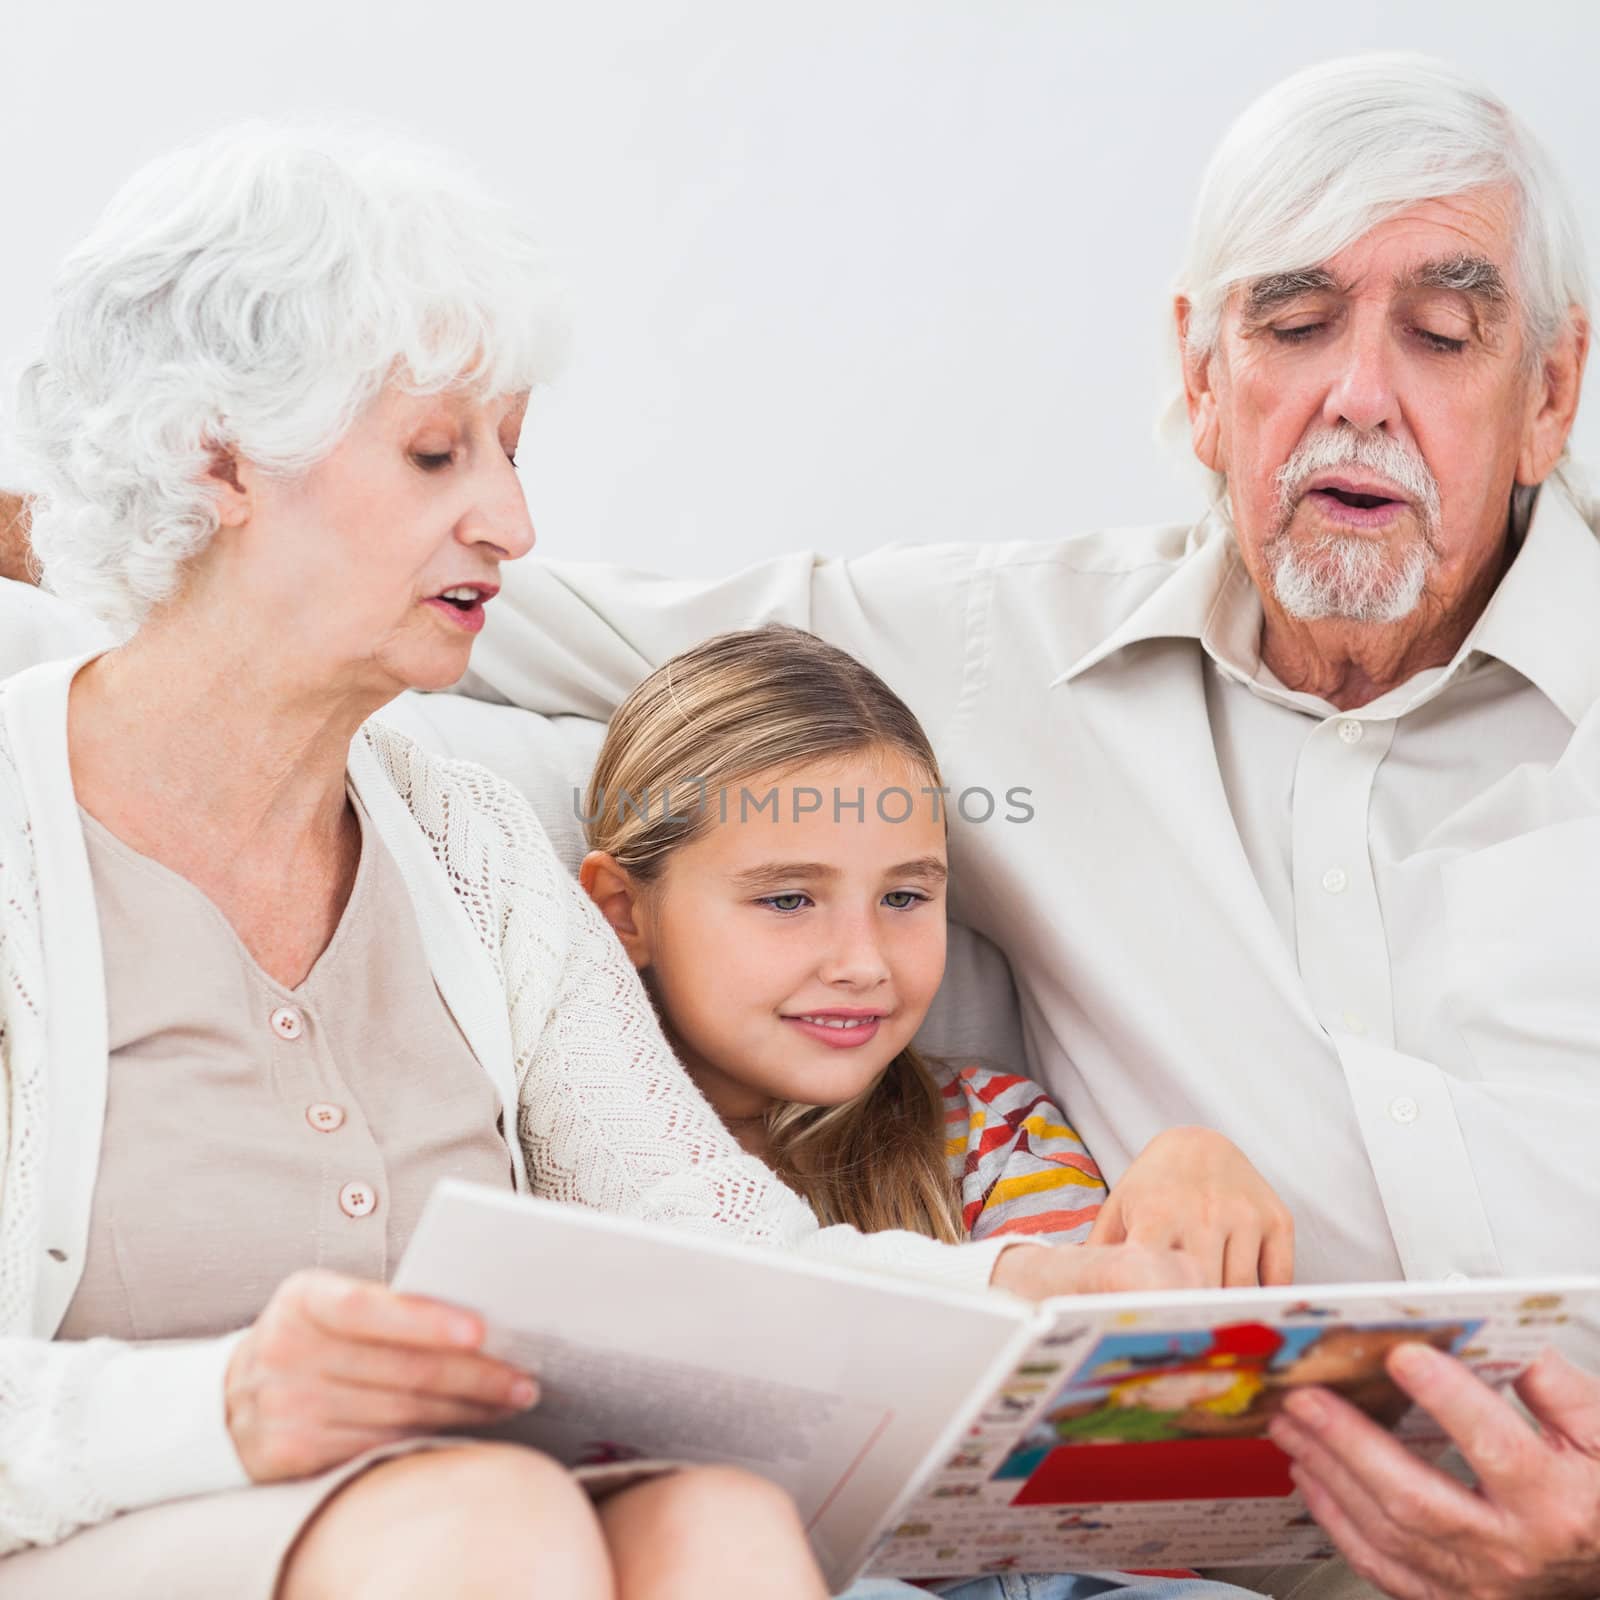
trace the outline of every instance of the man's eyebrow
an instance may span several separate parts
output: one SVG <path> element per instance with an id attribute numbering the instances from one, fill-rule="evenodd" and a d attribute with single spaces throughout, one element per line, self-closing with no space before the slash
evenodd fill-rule
<path id="1" fill-rule="evenodd" d="M 1246 292 L 1245 312 L 1250 316 L 1261 316 L 1292 300 L 1309 293 L 1338 292 L 1341 286 L 1332 273 L 1323 268 L 1307 268 L 1288 272 L 1270 274 L 1251 281 Z"/>
<path id="2" fill-rule="evenodd" d="M 1466 294 L 1487 308 L 1498 309 L 1507 306 L 1510 298 L 1505 279 L 1499 268 L 1485 257 L 1465 253 L 1426 262 L 1402 276 L 1401 287 L 1448 290 Z"/>

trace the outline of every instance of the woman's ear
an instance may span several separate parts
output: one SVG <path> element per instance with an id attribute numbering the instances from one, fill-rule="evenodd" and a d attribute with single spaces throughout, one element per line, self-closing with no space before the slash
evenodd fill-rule
<path id="1" fill-rule="evenodd" d="M 629 873 L 606 851 L 591 851 L 582 859 L 578 874 L 579 882 L 618 936 L 635 967 L 641 971 L 650 965 L 651 953 L 648 917 L 642 904 L 642 892 Z"/>
<path id="2" fill-rule="evenodd" d="M 229 528 L 242 526 L 249 521 L 252 511 L 252 502 L 249 473 L 240 471 L 241 460 L 232 449 L 214 444 L 211 449 L 207 475 L 220 526 Z"/>

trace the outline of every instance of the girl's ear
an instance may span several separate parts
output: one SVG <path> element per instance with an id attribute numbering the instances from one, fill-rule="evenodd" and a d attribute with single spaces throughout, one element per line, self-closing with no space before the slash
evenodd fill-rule
<path id="1" fill-rule="evenodd" d="M 578 875 L 580 885 L 594 902 L 618 936 L 636 969 L 643 970 L 650 964 L 651 954 L 648 919 L 641 904 L 641 892 L 628 872 L 606 851 L 590 851 L 580 864 Z"/>

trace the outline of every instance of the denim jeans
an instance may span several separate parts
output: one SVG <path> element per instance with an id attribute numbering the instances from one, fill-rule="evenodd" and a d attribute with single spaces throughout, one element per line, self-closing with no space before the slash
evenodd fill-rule
<path id="1" fill-rule="evenodd" d="M 939 1580 L 936 1592 L 947 1600 L 1088 1600 L 1105 1594 L 1116 1600 L 1247 1600 L 1248 1591 L 1208 1579 L 1155 1579 L 1108 1572 L 1097 1574 L 1006 1574 L 965 1579 Z M 928 1591 L 897 1580 L 867 1578 L 848 1589 L 841 1600 L 929 1600 Z"/>

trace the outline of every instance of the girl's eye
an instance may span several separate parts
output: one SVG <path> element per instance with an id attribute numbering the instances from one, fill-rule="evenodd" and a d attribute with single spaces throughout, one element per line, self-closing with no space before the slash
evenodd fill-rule
<path id="1" fill-rule="evenodd" d="M 757 902 L 781 913 L 798 912 L 809 899 L 803 893 L 791 892 L 763 897 Z"/>
<path id="2" fill-rule="evenodd" d="M 928 900 L 928 896 L 915 891 L 891 891 L 884 896 L 885 902 L 890 905 L 892 909 L 909 909 L 911 905 Z"/>

